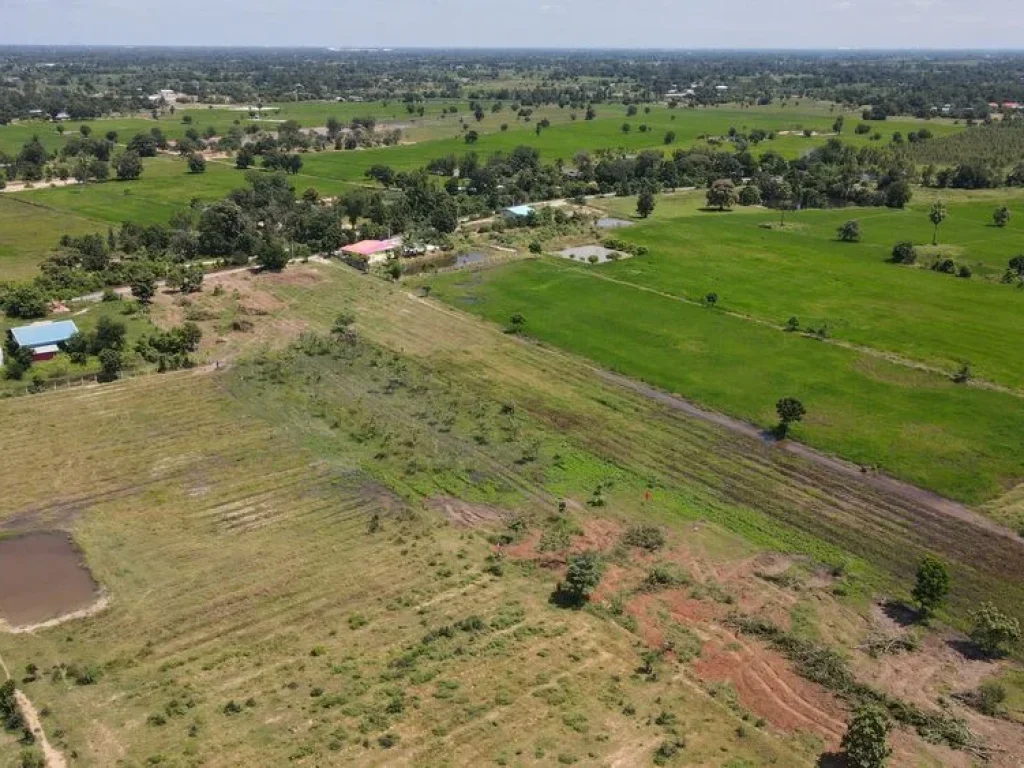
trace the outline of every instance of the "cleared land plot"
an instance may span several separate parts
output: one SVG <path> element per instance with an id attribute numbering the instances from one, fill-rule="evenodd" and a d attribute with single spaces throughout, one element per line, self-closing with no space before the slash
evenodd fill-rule
<path id="1" fill-rule="evenodd" d="M 976 502 L 995 496 L 1024 477 L 1024 451 L 1017 436 L 1024 427 L 1024 410 L 1016 396 L 953 384 L 948 378 L 901 366 L 873 356 L 779 331 L 630 284 L 602 279 L 590 270 L 558 260 L 521 262 L 469 275 L 444 275 L 430 281 L 435 294 L 457 307 L 502 324 L 516 311 L 525 315 L 529 335 L 583 355 L 603 365 L 766 427 L 775 423 L 774 403 L 782 396 L 798 397 L 808 406 L 808 416 L 795 430 L 798 438 L 863 465 L 879 465 L 898 476 L 957 498 Z M 643 269 L 650 256 L 625 262 L 618 269 Z"/>
<path id="2" fill-rule="evenodd" d="M 967 520 L 950 517 L 662 406 L 606 381 L 575 358 L 511 338 L 476 319 L 336 265 L 310 265 L 250 278 L 250 294 L 272 294 L 312 330 L 327 331 L 341 307 L 356 313 L 356 332 L 386 348 L 306 339 L 293 352 L 267 354 L 214 374 L 174 373 L 80 391 L 0 402 L 1 434 L 13 436 L 32 426 L 35 438 L 16 453 L 0 507 L 1 519 L 70 520 L 91 568 L 114 598 L 106 612 L 53 631 L 0 640 L 0 652 L 12 669 L 35 663 L 47 674 L 22 685 L 67 754 L 73 748 L 84 766 L 124 761 L 280 764 L 533 761 L 646 763 L 675 727 L 685 739 L 687 760 L 811 765 L 842 730 L 843 711 L 826 693 L 796 678 L 789 663 L 757 642 L 722 630 L 721 615 L 735 609 L 784 618 L 795 599 L 779 588 L 752 588 L 758 547 L 804 553 L 815 563 L 841 565 L 853 595 L 906 580 L 923 548 L 938 550 L 954 564 L 951 614 L 958 617 L 984 593 L 1009 606 L 1020 606 L 1020 543 Z M 637 586 L 652 559 L 613 554 L 625 525 L 636 519 L 665 524 L 671 543 L 663 555 L 691 575 L 693 587 L 643 595 Z M 585 547 L 605 552 L 611 563 L 595 612 L 559 610 L 547 601 L 567 553 Z M 897 750 L 903 765 L 966 765 L 966 756 L 931 747 L 904 730 Z M 496 563 L 488 534 L 501 531 L 501 511 L 523 515 L 529 527 Z M 657 680 L 636 674 L 641 652 L 668 639 L 678 651 L 661 657 Z M 551 511 L 568 498 L 575 532 L 566 534 Z M 747 663 L 752 673 L 733 687 L 722 669 Z M 784 709 L 762 692 L 781 677 Z M 79 436 L 75 453 L 54 450 L 70 432 Z M 835 601 L 823 591 L 815 602 L 830 620 Z M 584 504 L 597 485 L 604 488 L 604 507 Z M 568 539 L 545 553 L 541 539 Z"/>

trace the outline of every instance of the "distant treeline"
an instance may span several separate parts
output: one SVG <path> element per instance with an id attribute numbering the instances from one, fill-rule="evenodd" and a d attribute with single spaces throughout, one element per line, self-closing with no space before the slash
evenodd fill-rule
<path id="1" fill-rule="evenodd" d="M 726 101 L 765 104 L 794 99 L 821 99 L 853 106 L 872 105 L 878 115 L 943 115 L 980 120 L 990 112 L 989 103 L 1024 102 L 1024 55 L 996 54 L 979 57 L 961 53 L 837 53 L 610 51 L 405 51 L 353 52 L 300 49 L 68 49 L 0 47 L 0 124 L 38 110 L 51 118 L 63 112 L 78 120 L 115 112 L 153 108 L 148 96 L 167 88 L 204 103 L 228 101 L 245 104 L 300 100 L 353 99 L 413 102 L 434 98 L 505 100 L 529 106 L 557 104 L 578 106 L 609 102 L 640 103 L 666 99 L 701 105 Z"/>

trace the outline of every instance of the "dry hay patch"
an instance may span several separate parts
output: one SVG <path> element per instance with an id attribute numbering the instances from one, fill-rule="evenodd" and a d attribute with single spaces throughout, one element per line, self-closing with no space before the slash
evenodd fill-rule
<path id="1" fill-rule="evenodd" d="M 427 501 L 426 505 L 428 509 L 441 512 L 449 522 L 458 527 L 474 527 L 509 520 L 513 514 L 506 510 L 486 504 L 469 502 L 450 496 L 435 496 Z"/>

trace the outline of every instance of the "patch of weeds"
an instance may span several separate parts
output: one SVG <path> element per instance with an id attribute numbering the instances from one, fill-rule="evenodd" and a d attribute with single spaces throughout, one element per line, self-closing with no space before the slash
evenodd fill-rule
<path id="1" fill-rule="evenodd" d="M 581 713 L 571 713 L 562 716 L 563 723 L 577 733 L 587 733 L 589 726 L 586 716 Z"/>
<path id="2" fill-rule="evenodd" d="M 434 698 L 444 700 L 453 698 L 456 692 L 460 687 L 460 682 L 453 680 L 442 680 L 438 682 L 437 687 L 433 695 Z"/>
<path id="3" fill-rule="evenodd" d="M 800 574 L 796 569 L 789 568 L 782 572 L 777 574 L 772 574 L 756 571 L 755 576 L 783 588 L 792 589 L 800 589 L 803 584 L 803 580 Z"/>
<path id="4" fill-rule="evenodd" d="M 735 601 L 734 597 L 730 594 L 720 585 L 716 582 L 712 580 L 691 588 L 691 597 L 698 600 L 710 599 L 716 602 L 724 604 L 733 604 Z"/>
<path id="5" fill-rule="evenodd" d="M 674 737 L 663 742 L 655 751 L 652 759 L 655 765 L 664 766 L 686 746 L 685 740 L 679 737 Z"/>
<path id="6" fill-rule="evenodd" d="M 316 749 L 314 745 L 310 744 L 305 744 L 300 746 L 289 756 L 289 760 L 293 761 L 297 761 L 316 754 Z"/>
<path id="7" fill-rule="evenodd" d="M 349 617 L 347 622 L 350 630 L 356 630 L 367 625 L 369 622 L 367 618 L 361 614 L 354 614 Z"/>
<path id="8" fill-rule="evenodd" d="M 677 718 L 675 714 L 666 710 L 662 710 L 654 721 L 655 724 L 661 726 L 673 726 L 677 724 Z"/>
<path id="9" fill-rule="evenodd" d="M 665 545 L 665 537 L 663 531 L 656 526 L 646 525 L 638 525 L 628 528 L 623 537 L 623 542 L 629 546 L 636 547 L 651 552 L 657 551 Z"/>
<path id="10" fill-rule="evenodd" d="M 651 566 L 639 588 L 643 591 L 653 591 L 686 585 L 690 583 L 690 577 L 682 568 L 670 563 L 659 563 Z"/>
<path id="11" fill-rule="evenodd" d="M 318 657 L 326 654 L 326 647 L 319 645 L 313 647 L 310 651 L 309 655 L 313 657 Z"/>
<path id="12" fill-rule="evenodd" d="M 526 613 L 524 607 L 518 602 L 512 602 L 502 605 L 499 609 L 497 613 L 490 623 L 491 629 L 496 630 L 504 629 L 520 623 L 525 620 Z"/>

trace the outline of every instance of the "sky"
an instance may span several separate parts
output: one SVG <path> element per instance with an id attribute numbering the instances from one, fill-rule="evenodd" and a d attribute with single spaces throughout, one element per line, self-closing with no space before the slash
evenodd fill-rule
<path id="1" fill-rule="evenodd" d="M 861 48 L 1024 48 L 1024 0 L 699 0 L 305 0 L 4 0 L 0 0 L 0 44 L 378 47 L 734 48 L 804 49 Z"/>

